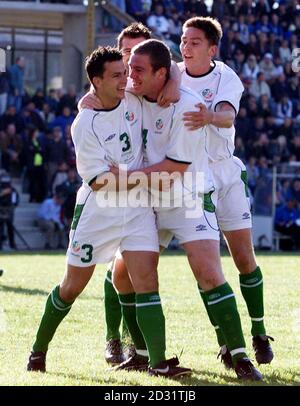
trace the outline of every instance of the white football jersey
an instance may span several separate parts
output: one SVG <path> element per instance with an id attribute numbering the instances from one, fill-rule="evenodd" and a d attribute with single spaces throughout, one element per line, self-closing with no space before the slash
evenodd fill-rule
<path id="1" fill-rule="evenodd" d="M 215 110 L 217 105 L 222 102 L 228 102 L 233 106 L 237 114 L 239 110 L 239 104 L 244 88 L 241 81 L 234 71 L 222 62 L 218 61 L 213 61 L 214 65 L 207 74 L 199 76 L 192 76 L 187 73 L 183 63 L 179 64 L 180 69 L 182 72 L 182 78 L 181 83 L 199 94 L 204 100 L 205 105 L 208 109 Z M 235 127 L 225 128 L 218 128 L 209 124 L 206 128 L 206 148 L 210 161 L 217 161 L 229 158 L 233 155 L 234 149 Z"/>
<path id="2" fill-rule="evenodd" d="M 166 158 L 182 163 L 187 163 L 190 165 L 186 172 L 192 173 L 201 172 L 204 174 L 204 178 L 203 193 L 211 190 L 212 184 L 208 164 L 208 157 L 205 148 L 205 127 L 199 130 L 193 131 L 188 130 L 184 125 L 183 116 L 185 112 L 198 110 L 195 105 L 203 100 L 197 94 L 186 88 L 182 87 L 180 90 L 181 94 L 179 101 L 171 105 L 167 108 L 162 108 L 155 102 L 148 101 L 145 97 L 142 100 L 143 122 L 143 139 L 145 162 L 145 166 L 152 165 L 158 163 Z M 190 194 L 195 190 L 192 184 L 185 193 Z M 178 185 L 179 181 L 174 183 L 174 190 Z"/>
<path id="3" fill-rule="evenodd" d="M 85 184 L 91 184 L 96 177 L 102 173 L 109 171 L 109 165 L 117 166 L 121 164 L 127 165 L 128 170 L 138 169 L 142 167 L 143 162 L 142 139 L 141 135 L 142 123 L 142 110 L 141 101 L 135 96 L 126 91 L 125 97 L 114 109 L 108 110 L 97 110 L 83 109 L 77 116 L 72 125 L 71 132 L 75 148 L 77 168 L 78 172 Z"/>

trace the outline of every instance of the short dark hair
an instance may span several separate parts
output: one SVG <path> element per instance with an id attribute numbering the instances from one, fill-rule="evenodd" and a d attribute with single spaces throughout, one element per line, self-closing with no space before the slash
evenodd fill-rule
<path id="1" fill-rule="evenodd" d="M 149 56 L 151 65 L 154 72 L 161 68 L 166 68 L 167 72 L 167 77 L 168 79 L 170 74 L 171 60 L 171 53 L 169 47 L 160 40 L 153 39 L 149 39 L 137 45 L 133 49 L 133 54 L 140 54 Z"/>
<path id="2" fill-rule="evenodd" d="M 146 40 L 151 38 L 151 32 L 148 27 L 139 22 L 134 22 L 122 30 L 120 34 L 118 35 L 117 40 L 117 44 L 119 49 L 123 48 L 122 47 L 122 42 L 124 38 L 124 37 L 133 38 L 137 38 L 142 37 Z"/>
<path id="3" fill-rule="evenodd" d="M 194 17 L 189 19 L 184 23 L 183 28 L 189 28 L 191 27 L 196 28 L 203 31 L 205 35 L 206 38 L 210 44 L 210 45 L 214 45 L 218 46 L 223 34 L 221 25 L 220 24 L 217 20 L 211 17 Z"/>
<path id="4" fill-rule="evenodd" d="M 93 77 L 102 77 L 104 72 L 104 64 L 107 62 L 112 62 L 122 60 L 122 56 L 121 52 L 117 49 L 109 46 L 105 47 L 100 46 L 96 49 L 86 58 L 85 67 L 89 81 L 92 83 Z"/>

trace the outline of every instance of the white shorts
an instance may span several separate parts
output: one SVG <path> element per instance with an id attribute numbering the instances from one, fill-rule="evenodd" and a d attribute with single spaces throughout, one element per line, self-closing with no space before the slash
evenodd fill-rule
<path id="1" fill-rule="evenodd" d="M 125 250 L 132 251 L 144 251 L 159 252 L 159 248 L 157 230 L 155 222 L 155 217 L 152 208 L 109 208 L 109 209 L 98 207 L 96 200 L 95 193 L 87 189 L 83 190 L 81 189 L 78 193 L 73 222 L 71 227 L 67 257 L 68 264 L 80 267 L 86 267 L 100 263 L 108 263 L 113 259 L 118 247 L 122 253 Z"/>
<path id="2" fill-rule="evenodd" d="M 221 161 L 210 163 L 210 167 L 216 189 L 217 198 L 216 213 L 219 226 L 222 231 L 231 231 L 249 228 L 252 228 L 252 223 L 250 207 L 250 199 L 248 195 L 247 175 L 246 168 L 242 161 L 236 157 L 234 157 Z"/>
<path id="3" fill-rule="evenodd" d="M 180 244 L 186 243 L 191 241 L 206 240 L 219 240 L 219 228 L 217 222 L 215 211 L 210 211 L 204 210 L 202 216 L 197 218 L 186 218 L 186 207 L 178 207 L 166 210 L 158 211 L 156 213 L 156 217 L 159 239 L 159 245 L 163 247 L 167 248 L 174 235 L 177 238 Z"/>

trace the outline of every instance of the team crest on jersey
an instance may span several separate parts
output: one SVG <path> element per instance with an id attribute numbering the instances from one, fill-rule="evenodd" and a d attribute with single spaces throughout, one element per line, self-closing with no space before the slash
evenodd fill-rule
<path id="1" fill-rule="evenodd" d="M 74 241 L 72 244 L 72 251 L 76 253 L 80 251 L 80 246 L 78 242 L 79 241 Z"/>
<path id="2" fill-rule="evenodd" d="M 211 100 L 213 96 L 213 92 L 209 89 L 204 89 L 202 92 L 202 96 L 203 96 L 205 100 Z"/>
<path id="3" fill-rule="evenodd" d="M 125 115 L 125 118 L 130 122 L 134 120 L 134 114 L 133 112 L 129 112 L 127 111 Z"/>
<path id="4" fill-rule="evenodd" d="M 162 119 L 158 119 L 156 122 L 156 126 L 157 130 L 161 130 L 163 127 L 163 123 Z"/>

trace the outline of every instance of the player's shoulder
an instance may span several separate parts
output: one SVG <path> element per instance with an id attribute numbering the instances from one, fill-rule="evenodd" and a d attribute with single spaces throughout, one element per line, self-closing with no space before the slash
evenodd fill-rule
<path id="1" fill-rule="evenodd" d="M 176 104 L 178 110 L 186 110 L 191 106 L 196 106 L 194 105 L 200 102 L 203 102 L 203 98 L 197 93 L 191 89 L 187 87 L 183 86 L 180 86 L 180 99 Z"/>
<path id="2" fill-rule="evenodd" d="M 92 121 L 94 117 L 97 113 L 95 110 L 91 109 L 82 109 L 77 115 L 74 120 L 72 126 L 73 132 L 75 129 L 78 130 L 84 127 L 86 128 Z"/>
<path id="3" fill-rule="evenodd" d="M 128 104 L 136 105 L 137 106 L 141 106 L 141 98 L 137 96 L 130 90 L 125 90 L 125 95 L 124 102 Z"/>
<path id="4" fill-rule="evenodd" d="M 219 61 L 214 61 L 216 65 L 217 71 L 222 75 L 226 77 L 226 80 L 234 79 L 240 82 L 240 79 L 236 72 L 229 66 L 224 63 L 225 62 Z"/>

